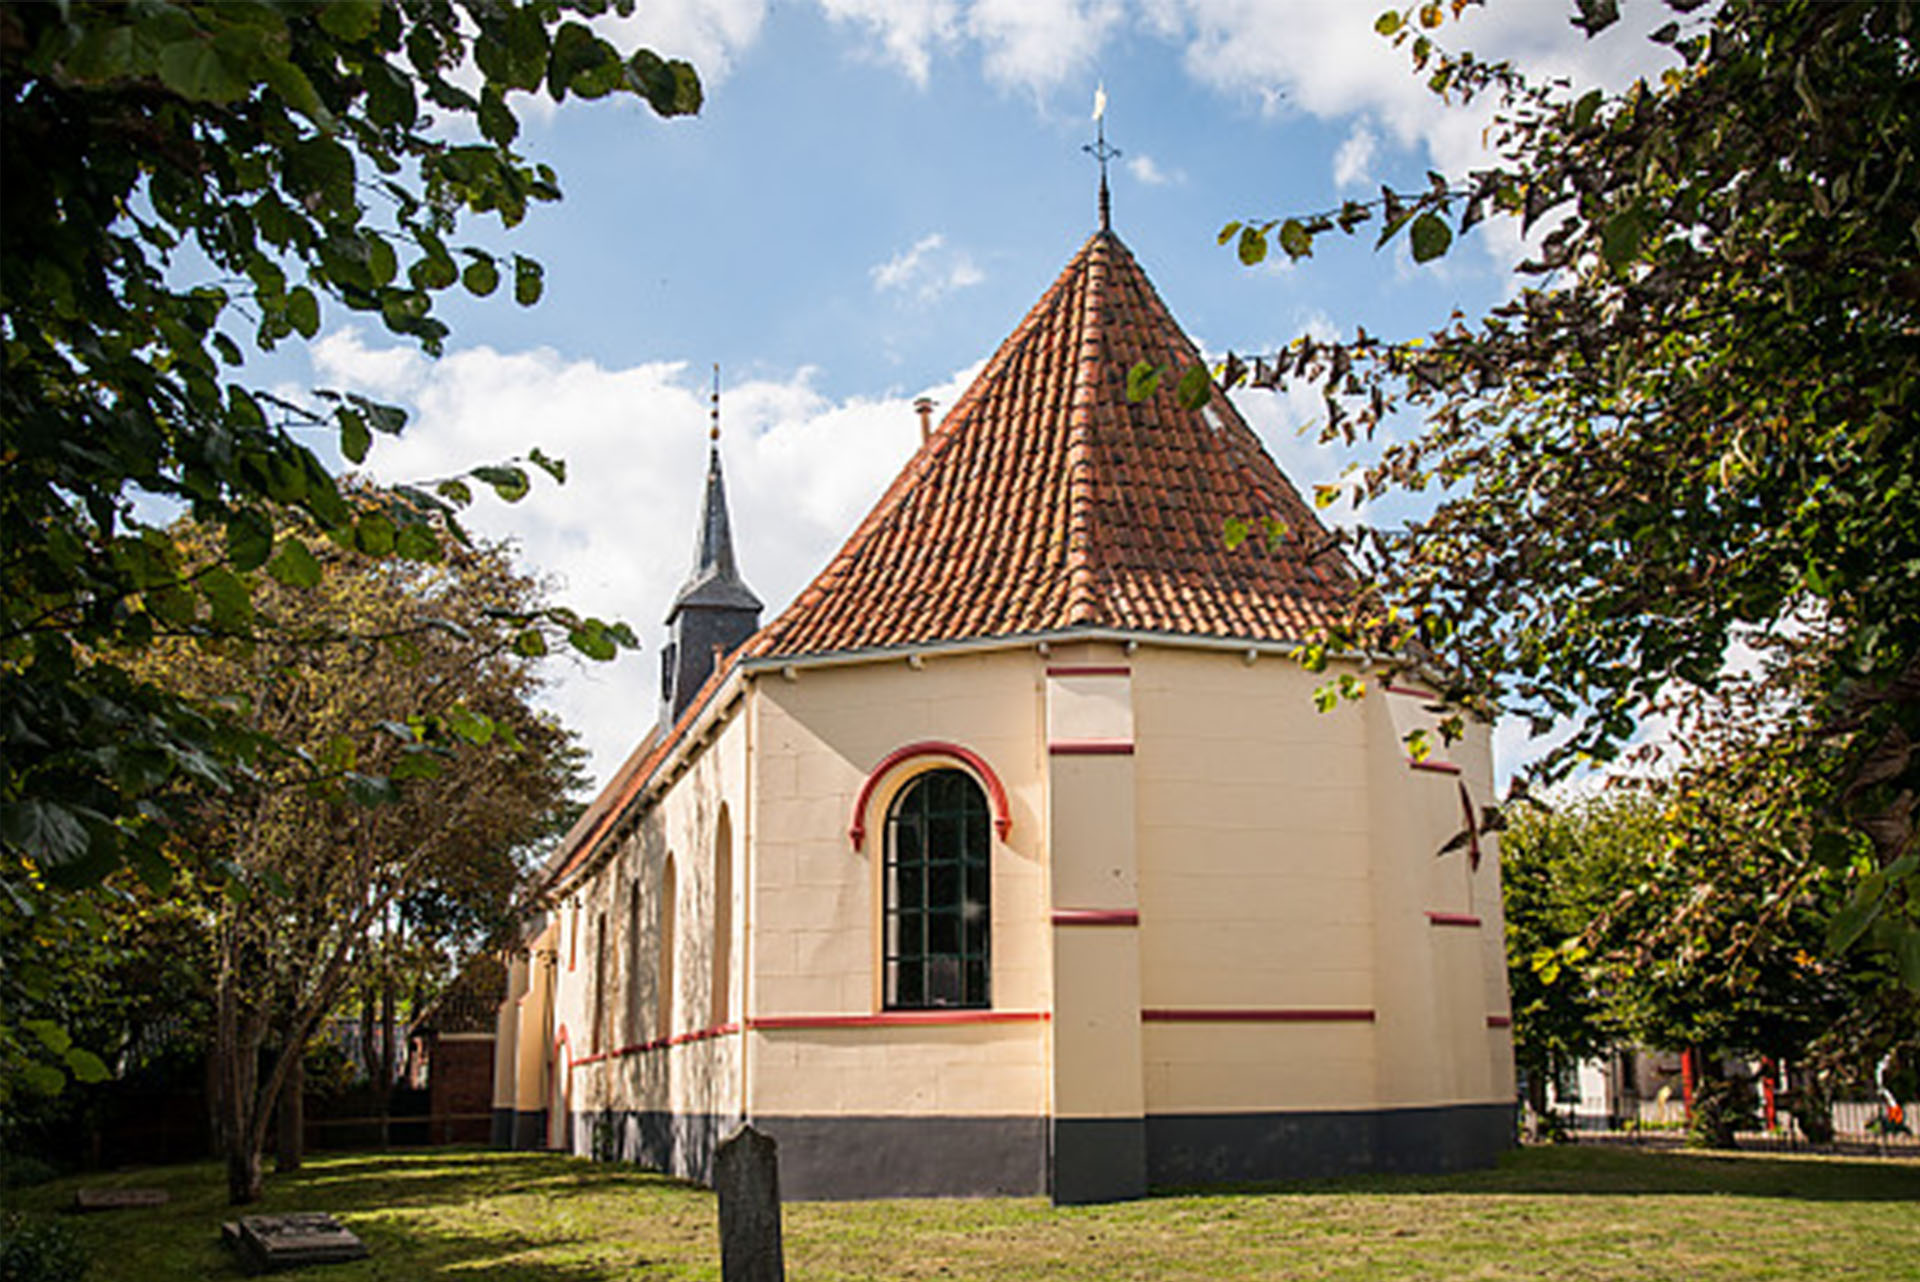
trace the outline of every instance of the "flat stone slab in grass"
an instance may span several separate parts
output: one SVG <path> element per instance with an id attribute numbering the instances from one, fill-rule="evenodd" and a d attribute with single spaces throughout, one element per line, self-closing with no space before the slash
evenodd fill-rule
<path id="1" fill-rule="evenodd" d="M 168 1203 L 170 1196 L 166 1190 L 154 1188 L 96 1188 L 77 1188 L 74 1201 L 75 1209 L 82 1211 L 100 1211 L 158 1206 Z"/>
<path id="2" fill-rule="evenodd" d="M 279 1215 L 250 1216 L 222 1225 L 222 1241 L 236 1252 L 244 1268 L 253 1275 L 316 1264 L 343 1262 L 364 1258 L 368 1253 L 364 1243 L 327 1213 L 292 1213 Z"/>

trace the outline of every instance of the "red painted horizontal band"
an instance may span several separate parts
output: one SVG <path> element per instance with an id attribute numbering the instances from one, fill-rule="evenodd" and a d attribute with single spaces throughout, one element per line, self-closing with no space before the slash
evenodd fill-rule
<path id="1" fill-rule="evenodd" d="M 1388 684 L 1383 687 L 1385 693 L 1433 701 L 1437 700 L 1439 696 L 1431 692 L 1418 688 L 1394 684 Z"/>
<path id="2" fill-rule="evenodd" d="M 1478 927 L 1482 925 L 1482 919 L 1475 915 L 1458 913 L 1430 911 L 1426 914 L 1431 924 L 1438 926 L 1471 927 Z"/>
<path id="3" fill-rule="evenodd" d="M 864 1015 L 773 1016 L 749 1020 L 748 1027 L 753 1030 L 786 1031 L 845 1028 L 860 1028 L 1046 1022 L 1051 1016 L 1044 1011 L 958 1010 L 914 1010 L 910 1011 L 887 1011 Z"/>
<path id="4" fill-rule="evenodd" d="M 1046 670 L 1048 676 L 1080 677 L 1085 676 L 1130 676 L 1131 668 L 1124 665 L 1050 665 Z"/>
<path id="5" fill-rule="evenodd" d="M 1052 912 L 1052 924 L 1057 925 L 1115 926 L 1138 926 L 1140 914 L 1135 910 L 1057 909 Z"/>
<path id="6" fill-rule="evenodd" d="M 1185 1023 L 1299 1023 L 1322 1022 L 1375 1022 L 1375 1013 L 1372 1009 L 1311 1008 L 1210 1009 L 1148 1009 L 1141 1012 L 1142 1022 Z"/>
<path id="7" fill-rule="evenodd" d="M 1049 743 L 1049 755 L 1064 756 L 1093 755 L 1133 755 L 1135 745 L 1129 741 L 1091 740 L 1062 740 Z"/>
<path id="8" fill-rule="evenodd" d="M 1487 1015 L 1486 1020 L 1487 1027 L 1495 1029 L 1510 1028 L 1513 1022 L 1509 1015 Z"/>
<path id="9" fill-rule="evenodd" d="M 1451 775 L 1458 775 L 1462 773 L 1461 767 L 1454 763 L 1442 761 L 1414 760 L 1409 760 L 1408 764 L 1411 769 Z"/>
<path id="10" fill-rule="evenodd" d="M 625 1057 L 734 1034 L 741 1031 L 740 1024 L 728 1023 L 620 1047 L 608 1052 L 601 1052 L 570 1061 L 570 1067 L 582 1066 L 609 1059 Z"/>

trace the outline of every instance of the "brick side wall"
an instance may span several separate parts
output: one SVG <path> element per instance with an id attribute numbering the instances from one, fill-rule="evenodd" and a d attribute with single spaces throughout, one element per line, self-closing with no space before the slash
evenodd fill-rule
<path id="1" fill-rule="evenodd" d="M 432 1046 L 429 1070 L 430 1111 L 430 1142 L 436 1144 L 459 1143 L 488 1143 L 490 1135 L 490 1114 L 493 1100 L 494 1038 L 450 1040 L 436 1038 Z"/>

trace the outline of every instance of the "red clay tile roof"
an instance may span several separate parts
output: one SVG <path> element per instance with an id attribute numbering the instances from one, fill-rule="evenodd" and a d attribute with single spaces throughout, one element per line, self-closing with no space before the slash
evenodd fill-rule
<path id="1" fill-rule="evenodd" d="M 1326 532 L 1228 400 L 1217 394 L 1203 410 L 1182 410 L 1171 392 L 1178 372 L 1201 360 L 1130 253 L 1112 232 L 1094 234 L 1011 335 L 823 572 L 744 648 L 751 657 L 778 657 L 1088 628 L 1268 641 L 1296 640 L 1337 615 L 1346 597 L 1344 565 L 1331 553 L 1309 563 L 1308 549 L 1324 546 Z M 1281 517 L 1289 533 L 1275 550 L 1257 536 L 1229 552 L 1223 530 L 1229 518 Z M 1142 359 L 1171 367 L 1161 389 L 1141 403 L 1128 402 L 1127 371 Z"/>

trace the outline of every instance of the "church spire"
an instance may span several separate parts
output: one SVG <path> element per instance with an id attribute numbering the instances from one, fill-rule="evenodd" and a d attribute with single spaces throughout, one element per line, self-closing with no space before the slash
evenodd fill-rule
<path id="1" fill-rule="evenodd" d="M 740 576 L 734 551 L 719 448 L 719 369 L 715 364 L 706 484 L 692 571 L 675 598 L 666 619 L 670 637 L 662 653 L 662 719 L 671 725 L 712 672 L 716 651 L 732 651 L 757 629 L 762 603 Z"/>

